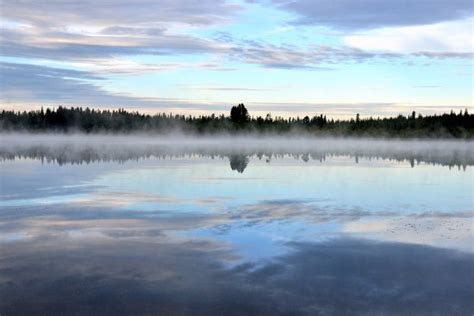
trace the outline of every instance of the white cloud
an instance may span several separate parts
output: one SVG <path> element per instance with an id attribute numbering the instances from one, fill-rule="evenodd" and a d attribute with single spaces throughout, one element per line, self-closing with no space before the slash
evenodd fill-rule
<path id="1" fill-rule="evenodd" d="M 440 23 L 429 25 L 398 27 L 382 28 L 347 36 L 343 39 L 345 44 L 352 47 L 365 50 L 380 51 L 395 53 L 411 53 L 428 52 L 443 53 L 447 52 L 452 53 L 470 53 L 474 52 L 474 19 L 471 18 L 460 21 Z"/>

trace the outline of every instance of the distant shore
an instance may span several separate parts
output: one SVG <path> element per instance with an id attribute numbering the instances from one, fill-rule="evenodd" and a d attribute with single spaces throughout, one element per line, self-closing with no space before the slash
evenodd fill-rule
<path id="1" fill-rule="evenodd" d="M 362 118 L 356 113 L 353 119 L 345 120 L 338 120 L 330 119 L 323 115 L 284 118 L 271 115 L 252 117 L 242 103 L 231 108 L 230 116 L 221 115 L 195 116 L 164 114 L 152 115 L 126 111 L 121 109 L 113 111 L 77 107 L 73 108 L 60 107 L 53 109 L 20 112 L 3 110 L 0 114 L 0 132 L 57 133 L 127 134 L 131 133 L 154 134 L 213 135 L 217 134 L 234 135 L 256 134 L 261 135 L 298 135 L 328 137 L 360 137 L 383 138 L 415 138 L 474 139 L 474 115 L 468 113 L 467 109 L 458 113 L 422 116 L 413 112 L 407 116 L 400 115 L 388 118 L 376 118 L 370 117 Z"/>

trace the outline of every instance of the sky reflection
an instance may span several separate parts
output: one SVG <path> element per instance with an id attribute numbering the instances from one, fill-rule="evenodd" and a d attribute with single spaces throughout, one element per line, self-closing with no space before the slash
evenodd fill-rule
<path id="1" fill-rule="evenodd" d="M 445 165 L 435 153 L 413 168 L 403 155 L 392 160 L 370 154 L 360 156 L 329 154 L 321 161 L 302 154 L 262 155 L 224 152 L 213 156 L 208 153 L 145 157 L 139 160 L 110 160 L 82 165 L 72 164 L 43 163 L 34 156 L 8 159 L 0 162 L 1 183 L 0 194 L 0 314 L 6 314 L 199 314 L 341 314 L 349 312 L 362 315 L 439 314 L 473 314 L 474 277 L 473 172 L 469 162 L 465 169 L 449 168 L 454 158 L 465 163 L 472 158 L 461 156 L 451 157 Z M 472 149 L 459 149 L 467 154 Z"/>
<path id="2" fill-rule="evenodd" d="M 19 244 L 14 247 L 7 247 L 2 252 L 0 293 L 2 297 L 0 308 L 4 314 L 41 314 L 45 313 L 110 315 L 117 314 L 190 314 L 197 315 L 220 314 L 325 314 L 400 315 L 405 314 L 428 315 L 436 314 L 467 315 L 474 310 L 472 299 L 474 255 L 438 248 L 398 243 L 388 243 L 348 239 L 338 239 L 317 243 L 289 243 L 289 253 L 264 262 L 243 264 L 228 269 L 220 262 L 233 259 L 228 249 L 215 243 L 194 241 L 165 243 L 111 241 L 75 243 L 46 241 Z"/>

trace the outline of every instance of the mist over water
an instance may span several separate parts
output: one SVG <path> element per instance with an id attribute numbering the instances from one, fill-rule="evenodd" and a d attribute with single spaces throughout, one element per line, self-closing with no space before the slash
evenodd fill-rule
<path id="1" fill-rule="evenodd" d="M 474 313 L 474 285 L 473 141 L 451 141 L 346 139 L 266 136 L 262 137 L 202 137 L 134 135 L 52 135 L 2 134 L 0 141 L 0 315 L 31 314 L 135 315 L 139 314 L 194 315 L 224 314 L 229 315 L 319 314 L 398 315 L 469 315 Z"/>
<path id="2" fill-rule="evenodd" d="M 474 165 L 474 142 L 459 140 L 442 141 L 438 140 L 389 140 L 354 138 L 325 138 L 270 136 L 233 136 L 191 137 L 182 135 L 170 136 L 130 135 L 122 136 L 74 134 L 70 135 L 26 134 L 3 134 L 0 146 L 0 158 L 4 159 L 27 158 L 40 159 L 47 162 L 66 163 L 76 163 L 100 161 L 124 161 L 133 159 L 174 157 L 198 155 L 228 157 L 231 161 L 246 160 L 250 157 L 269 160 L 273 157 L 291 156 L 306 161 L 310 159 L 323 161 L 329 156 L 352 156 L 357 161 L 359 157 L 391 159 L 399 161 L 409 161 L 412 166 L 420 162 L 462 167 Z"/>

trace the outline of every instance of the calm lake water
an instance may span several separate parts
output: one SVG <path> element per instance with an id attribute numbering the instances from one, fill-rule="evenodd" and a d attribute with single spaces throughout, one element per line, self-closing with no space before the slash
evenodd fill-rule
<path id="1" fill-rule="evenodd" d="M 0 315 L 183 315 L 305 314 L 310 315 L 472 315 L 474 311 L 474 163 L 472 142 L 427 142 L 326 140 L 322 141 L 261 139 L 171 140 L 161 142 L 153 139 L 98 137 L 34 137 L 3 135 L 0 147 Z"/>

